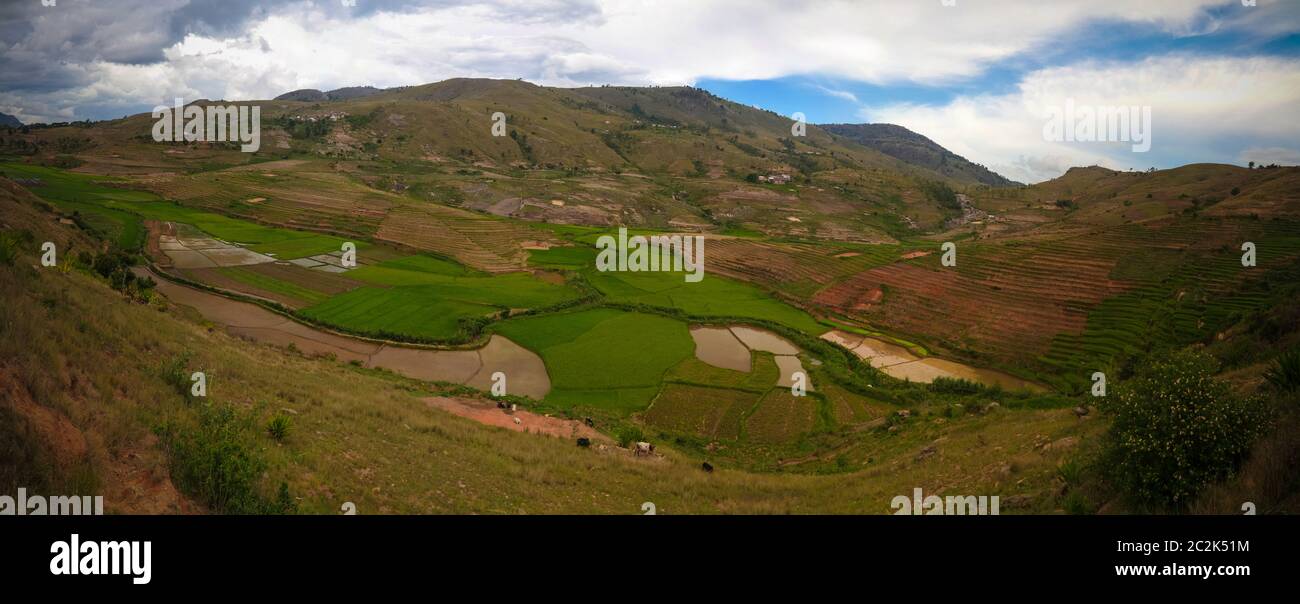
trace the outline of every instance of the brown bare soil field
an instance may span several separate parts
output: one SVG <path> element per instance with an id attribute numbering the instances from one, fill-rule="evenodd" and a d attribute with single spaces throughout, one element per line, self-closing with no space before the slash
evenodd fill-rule
<path id="1" fill-rule="evenodd" d="M 267 172 L 247 165 L 231 170 L 193 175 L 158 175 L 140 180 L 140 184 L 164 197 L 186 205 L 249 220 L 290 228 L 365 237 L 372 235 L 397 201 L 392 195 L 370 189 L 351 181 L 346 175 L 334 172 Z M 247 201 L 257 198 L 262 199 L 254 204 Z"/>
<path id="2" fill-rule="evenodd" d="M 1160 258 L 1176 263 L 1193 251 L 1208 258 L 1237 249 L 1251 230 L 1272 228 L 1261 221 L 1180 221 L 1171 217 L 1162 217 L 1141 224 L 1055 230 L 1013 244 L 961 243 L 956 267 L 940 267 L 936 254 L 869 269 L 819 291 L 813 298 L 814 303 L 897 332 L 930 335 L 947 344 L 998 355 L 1002 358 L 1027 358 L 1046 352 L 1057 334 L 1080 334 L 1087 325 L 1089 313 L 1104 300 L 1136 288 L 1158 286 L 1175 264 L 1162 264 Z M 1235 282 L 1246 277 L 1239 271 L 1229 271 L 1220 278 Z M 1231 288 L 1230 282 L 1206 282 L 1200 286 Z"/>
<path id="3" fill-rule="evenodd" d="M 275 301 L 288 307 L 298 309 L 309 305 L 308 302 L 292 296 L 256 287 L 234 279 L 224 274 L 217 268 L 195 268 L 193 269 L 176 269 L 174 272 L 187 279 L 219 288 L 238 292 L 261 298 Z"/>
<path id="4" fill-rule="evenodd" d="M 488 272 L 506 272 L 524 269 L 527 256 L 525 245 L 535 245 L 545 233 L 516 223 L 485 217 L 450 207 L 427 204 L 423 205 L 404 205 L 393 209 L 380 226 L 375 238 L 419 249 L 432 251 L 451 257 L 464 264 Z"/>
<path id="5" fill-rule="evenodd" d="M 585 437 L 593 442 L 612 443 L 609 438 L 578 420 L 571 420 L 541 415 L 524 410 L 508 412 L 485 400 L 438 396 L 423 399 L 430 408 L 437 409 L 487 425 L 495 426 L 515 431 L 565 438 L 574 438 Z"/>
<path id="6" fill-rule="evenodd" d="M 340 274 L 308 269 L 297 265 L 276 262 L 243 267 L 247 270 L 309 289 L 331 295 L 342 293 L 359 287 L 364 284 Z"/>
<path id="7" fill-rule="evenodd" d="M 1041 258 L 1026 258 L 1026 270 L 1017 274 L 1007 270 L 991 271 L 981 279 L 953 269 L 947 270 L 908 263 L 897 263 L 869 270 L 819 292 L 814 298 L 814 302 L 904 333 L 937 333 L 954 340 L 970 339 L 999 343 L 1012 350 L 1044 352 L 1055 333 L 1080 333 L 1086 324 L 1086 309 L 1125 288 L 1107 277 L 1114 263 L 1075 263 L 1066 270 L 1060 266 L 1031 278 L 1028 273 L 1036 263 L 1050 269 L 1051 261 Z M 882 298 L 880 293 L 884 288 L 890 292 Z"/>

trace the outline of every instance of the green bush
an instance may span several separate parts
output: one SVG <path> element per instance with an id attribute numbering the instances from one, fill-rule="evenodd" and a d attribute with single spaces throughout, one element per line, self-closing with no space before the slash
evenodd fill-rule
<path id="1" fill-rule="evenodd" d="M 1263 376 L 1273 387 L 1282 392 L 1293 392 L 1300 387 L 1300 347 L 1280 354 Z"/>
<path id="2" fill-rule="evenodd" d="M 192 399 L 192 390 L 191 373 L 186 369 L 192 354 L 188 350 L 162 361 L 158 371 L 161 378 L 187 401 Z"/>
<path id="3" fill-rule="evenodd" d="M 0 233 L 0 264 L 5 265 L 13 265 L 17 259 L 19 242 L 11 233 Z"/>
<path id="4" fill-rule="evenodd" d="M 644 436 L 643 431 L 638 426 L 622 426 L 615 432 L 615 437 L 621 447 L 627 447 L 634 443 L 644 441 Z"/>
<path id="5" fill-rule="evenodd" d="M 982 385 L 973 381 L 961 378 L 937 377 L 927 386 L 930 392 L 956 394 L 975 394 L 980 392 L 984 389 Z"/>
<path id="6" fill-rule="evenodd" d="M 1120 383 L 1101 406 L 1113 419 L 1104 455 L 1104 464 L 1117 486 L 1138 504 L 1177 509 L 1184 508 L 1206 486 L 1231 474 L 1247 454 L 1253 442 L 1267 429 L 1270 418 L 1263 401 L 1256 397 L 1240 397 L 1233 394 L 1226 383 L 1215 378 L 1215 361 L 1203 353 L 1181 351 L 1142 364 L 1132 379 Z"/>
<path id="7" fill-rule="evenodd" d="M 291 422 L 290 418 L 282 414 L 277 414 L 268 421 L 266 425 L 266 430 L 271 437 L 278 441 L 284 441 L 290 433 L 291 427 Z"/>
<path id="8" fill-rule="evenodd" d="M 1078 484 L 1080 475 L 1082 470 L 1080 464 L 1075 460 L 1071 459 L 1063 462 L 1058 466 L 1057 471 L 1062 480 L 1068 485 Z"/>
<path id="9" fill-rule="evenodd" d="M 178 487 L 207 505 L 216 513 L 231 514 L 291 513 L 293 500 L 288 494 L 287 485 L 282 485 L 280 494 L 273 498 L 264 497 L 259 489 L 260 478 L 267 465 L 251 443 L 252 429 L 251 416 L 242 414 L 225 405 L 207 404 L 198 407 L 197 425 L 170 425 L 158 431 L 170 457 L 172 475 Z"/>

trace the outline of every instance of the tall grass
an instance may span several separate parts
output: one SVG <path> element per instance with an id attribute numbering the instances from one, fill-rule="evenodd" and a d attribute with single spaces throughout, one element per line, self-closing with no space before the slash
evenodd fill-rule
<path id="1" fill-rule="evenodd" d="M 1300 388 L 1300 348 L 1295 348 L 1279 355 L 1265 373 L 1264 377 L 1277 390 L 1283 392 L 1293 392 Z"/>

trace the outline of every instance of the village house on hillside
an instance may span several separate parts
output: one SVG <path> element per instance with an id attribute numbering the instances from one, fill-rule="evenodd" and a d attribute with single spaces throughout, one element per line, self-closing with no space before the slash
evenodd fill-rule
<path id="1" fill-rule="evenodd" d="M 772 175 L 759 175 L 757 178 L 759 182 L 774 184 L 786 184 L 790 182 L 791 178 L 789 174 L 774 174 Z"/>

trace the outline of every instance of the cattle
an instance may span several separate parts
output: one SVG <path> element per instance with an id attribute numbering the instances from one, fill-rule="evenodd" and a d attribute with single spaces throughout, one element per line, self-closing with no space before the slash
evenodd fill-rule
<path id="1" fill-rule="evenodd" d="M 712 472 L 714 468 L 711 464 L 707 462 L 703 462 L 702 465 L 702 469 L 707 472 Z"/>
<path id="2" fill-rule="evenodd" d="M 522 423 L 520 419 L 521 418 L 516 417 L 512 419 L 516 425 L 520 425 Z"/>
<path id="3" fill-rule="evenodd" d="M 647 442 L 636 442 L 634 448 L 634 453 L 636 456 L 649 455 L 654 452 L 654 445 Z"/>
<path id="4" fill-rule="evenodd" d="M 577 439 L 577 445 L 580 447 L 585 448 L 589 447 L 591 443 L 589 439 L 585 437 L 581 437 Z"/>
<path id="5" fill-rule="evenodd" d="M 586 426 L 590 427 L 594 427 L 594 421 L 591 417 L 586 417 L 583 421 Z"/>

